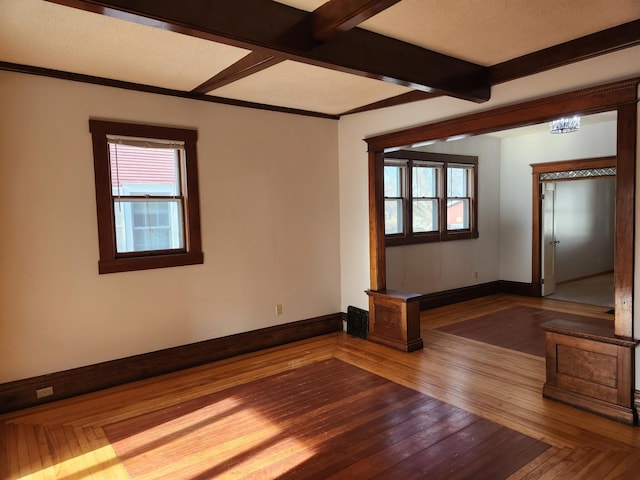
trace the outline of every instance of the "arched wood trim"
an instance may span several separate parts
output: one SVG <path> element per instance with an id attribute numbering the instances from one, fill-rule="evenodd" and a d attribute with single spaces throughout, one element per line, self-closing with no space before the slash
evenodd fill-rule
<path id="1" fill-rule="evenodd" d="M 428 140 L 441 139 L 463 134 L 477 135 L 510 128 L 545 122 L 561 115 L 572 114 L 582 115 L 617 110 L 617 143 L 618 179 L 616 193 L 616 251 L 615 268 L 616 296 L 615 333 L 622 336 L 633 337 L 633 290 L 635 206 L 635 170 L 638 85 L 640 77 L 576 91 L 433 123 L 367 138 L 369 154 L 370 228 L 370 248 L 372 253 L 370 257 L 371 286 L 374 291 L 386 289 L 386 269 L 384 251 L 384 221 L 381 202 L 382 188 L 380 174 L 376 174 L 385 148 L 398 147 Z"/>
<path id="2" fill-rule="evenodd" d="M 640 81 L 639 77 L 623 81 L 575 91 L 486 111 L 475 113 L 438 122 L 414 127 L 404 130 L 374 136 L 366 139 L 369 151 L 382 151 L 386 148 L 400 147 L 428 140 L 446 139 L 452 136 L 465 134 L 478 135 L 511 128 L 536 124 L 549 121 L 562 114 L 575 113 L 582 115 L 614 110 L 625 103 L 637 103 L 637 86 Z"/>

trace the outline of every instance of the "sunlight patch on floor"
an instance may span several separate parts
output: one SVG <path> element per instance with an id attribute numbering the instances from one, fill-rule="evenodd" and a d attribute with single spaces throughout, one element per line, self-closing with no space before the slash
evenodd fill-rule
<path id="1" fill-rule="evenodd" d="M 216 478 L 238 478 L 253 472 L 262 458 L 269 467 L 261 478 L 275 478 L 313 457 L 315 452 L 301 441 L 288 437 L 285 426 L 278 426 L 257 409 L 246 407 L 240 399 L 231 397 L 182 414 L 177 412 L 169 418 L 113 442 L 113 446 L 132 478 Z M 287 451 L 287 461 L 277 462 L 277 456 Z"/>

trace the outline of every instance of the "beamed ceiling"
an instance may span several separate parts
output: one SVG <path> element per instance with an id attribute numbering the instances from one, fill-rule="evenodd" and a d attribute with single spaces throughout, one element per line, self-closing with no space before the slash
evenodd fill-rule
<path id="1" fill-rule="evenodd" d="M 640 0 L 629 0 L 290 0 L 278 2 L 266 0 L 0 0 L 0 69 L 52 76 L 197 99 L 330 117 L 445 95 L 479 103 L 489 100 L 494 85 L 609 52 L 640 44 Z"/>

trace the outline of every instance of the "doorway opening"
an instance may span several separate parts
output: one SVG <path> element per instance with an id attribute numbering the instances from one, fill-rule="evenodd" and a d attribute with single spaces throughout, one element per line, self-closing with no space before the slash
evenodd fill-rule
<path id="1" fill-rule="evenodd" d="M 534 256 L 539 255 L 540 273 L 540 294 L 544 297 L 613 308 L 615 300 L 614 276 L 615 252 L 615 194 L 616 156 L 532 165 L 534 177 L 533 204 L 539 206 L 537 218 L 534 209 L 533 232 L 537 241 L 533 242 Z"/>
<path id="2" fill-rule="evenodd" d="M 541 173 L 539 179 L 540 205 L 540 249 L 541 295 L 549 298 L 613 308 L 615 297 L 614 281 L 615 239 L 615 156 L 608 159 L 600 159 L 604 168 L 584 168 L 584 161 L 566 162 L 555 172 Z"/>
<path id="3" fill-rule="evenodd" d="M 384 215 L 384 152 L 399 147 L 441 139 L 453 140 L 465 136 L 476 135 L 553 120 L 560 115 L 586 115 L 611 111 L 616 113 L 616 167 L 617 171 L 616 196 L 615 285 L 615 307 L 614 328 L 615 336 L 633 337 L 634 259 L 635 229 L 636 154 L 637 116 L 637 96 L 638 78 L 561 94 L 516 105 L 511 105 L 426 125 L 419 126 L 366 138 L 369 154 L 369 229 L 370 291 L 383 295 L 387 292 L 386 246 Z M 529 238 L 534 246 L 531 280 L 527 293 L 534 296 L 540 296 L 539 221 L 537 235 Z M 399 328 L 408 326 L 404 319 L 396 317 L 392 319 Z M 539 218 L 540 202 L 533 202 L 534 218 Z M 370 314 L 370 323 L 375 322 L 375 316 Z"/>

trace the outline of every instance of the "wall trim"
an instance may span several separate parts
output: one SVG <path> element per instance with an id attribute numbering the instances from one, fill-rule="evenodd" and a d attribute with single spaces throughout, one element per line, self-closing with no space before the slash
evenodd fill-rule
<path id="1" fill-rule="evenodd" d="M 453 304 L 485 296 L 501 293 L 500 286 L 500 280 L 492 282 L 469 286 L 443 291 L 422 295 L 420 299 L 420 310 L 422 311 Z"/>
<path id="2" fill-rule="evenodd" d="M 239 355 L 342 330 L 343 326 L 341 312 L 213 339 L 72 369 L 6 383 L 0 385 L 0 414 L 79 395 L 196 366 Z M 36 399 L 36 390 L 44 387 L 53 387 L 54 395 L 41 399 Z"/>
<path id="3" fill-rule="evenodd" d="M 502 293 L 526 296 L 534 296 L 531 283 L 525 283 L 500 280 L 491 282 L 448 290 L 422 295 L 420 299 L 420 310 L 422 311 L 487 296 Z"/>
<path id="4" fill-rule="evenodd" d="M 65 80 L 135 91 L 189 99 L 227 105 L 305 116 L 335 120 L 339 120 L 339 115 L 328 114 L 305 110 L 258 103 L 210 95 L 166 88 L 131 82 L 64 71 L 29 65 L 0 61 L 0 71 L 6 71 L 60 79 Z"/>

